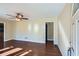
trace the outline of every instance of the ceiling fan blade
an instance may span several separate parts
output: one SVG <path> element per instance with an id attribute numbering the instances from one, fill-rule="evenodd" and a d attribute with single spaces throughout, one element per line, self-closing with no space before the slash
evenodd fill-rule
<path id="1" fill-rule="evenodd" d="M 22 18 L 20 19 L 28 20 L 28 18 Z"/>
<path id="2" fill-rule="evenodd" d="M 14 18 L 7 18 L 10 19 L 16 19 Z"/>
<path id="3" fill-rule="evenodd" d="M 6 14 L 8 16 L 15 17 L 17 17 L 9 14 Z"/>

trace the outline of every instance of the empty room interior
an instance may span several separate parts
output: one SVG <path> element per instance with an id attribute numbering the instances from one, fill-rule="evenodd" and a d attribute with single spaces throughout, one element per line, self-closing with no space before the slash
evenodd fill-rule
<path id="1" fill-rule="evenodd" d="M 79 21 L 79 4 L 77 3 L 0 3 L 0 56 L 79 56 L 79 46 L 78 48 L 79 42 L 79 38 L 78 33 L 79 35 L 79 26 L 78 28 L 79 24 L 78 25 Z"/>

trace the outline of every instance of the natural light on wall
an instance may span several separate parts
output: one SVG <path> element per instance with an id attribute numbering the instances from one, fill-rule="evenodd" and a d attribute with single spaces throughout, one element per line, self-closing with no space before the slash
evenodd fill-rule
<path id="1" fill-rule="evenodd" d="M 57 23 L 59 24 L 59 30 L 61 34 L 61 39 L 60 40 L 62 44 L 64 47 L 62 47 L 63 49 L 64 51 L 64 48 L 67 54 L 67 51 L 70 46 L 68 39 L 66 35 L 63 27 L 61 23 L 62 22 Z"/>
<path id="2" fill-rule="evenodd" d="M 34 24 L 34 32 L 36 32 L 37 33 L 39 29 L 39 28 L 38 24 Z"/>
<path id="3" fill-rule="evenodd" d="M 32 27 L 30 23 L 29 22 L 28 29 L 29 33 L 31 31 L 31 27 Z"/>

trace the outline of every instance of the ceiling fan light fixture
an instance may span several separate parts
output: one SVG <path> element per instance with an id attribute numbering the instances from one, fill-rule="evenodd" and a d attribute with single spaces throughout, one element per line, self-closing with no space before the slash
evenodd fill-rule
<path id="1" fill-rule="evenodd" d="M 29 19 L 26 17 L 27 18 L 23 17 L 24 15 L 20 13 L 16 13 L 16 15 L 15 16 L 7 14 L 6 15 L 10 16 L 15 18 L 16 21 L 27 20 Z"/>
<path id="2" fill-rule="evenodd" d="M 16 18 L 16 21 L 20 21 L 20 19 Z"/>
<path id="3" fill-rule="evenodd" d="M 23 15 L 19 15 L 16 17 L 21 18 L 23 17 Z"/>

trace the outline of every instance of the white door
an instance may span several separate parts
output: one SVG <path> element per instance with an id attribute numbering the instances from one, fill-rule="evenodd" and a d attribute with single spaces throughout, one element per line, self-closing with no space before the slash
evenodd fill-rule
<path id="1" fill-rule="evenodd" d="M 76 47 L 76 20 L 75 20 L 72 25 L 72 41 L 71 39 L 72 46 L 74 51 L 73 51 L 72 55 L 76 56 L 76 50 L 77 52 Z"/>
<path id="2" fill-rule="evenodd" d="M 76 21 L 76 33 L 77 37 L 76 35 L 77 39 L 76 37 L 77 41 L 76 39 L 77 43 L 76 41 L 77 45 L 77 56 L 79 56 L 79 19 L 77 20 Z"/>

